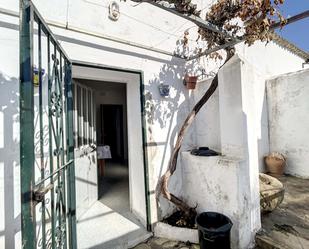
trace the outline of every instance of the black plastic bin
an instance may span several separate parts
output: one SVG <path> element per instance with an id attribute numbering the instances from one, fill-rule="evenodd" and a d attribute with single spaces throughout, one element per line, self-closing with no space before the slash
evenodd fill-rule
<path id="1" fill-rule="evenodd" d="M 196 222 L 198 227 L 199 239 L 200 249 L 230 249 L 230 232 L 233 224 L 229 218 L 222 214 L 214 212 L 203 212 L 196 217 Z"/>

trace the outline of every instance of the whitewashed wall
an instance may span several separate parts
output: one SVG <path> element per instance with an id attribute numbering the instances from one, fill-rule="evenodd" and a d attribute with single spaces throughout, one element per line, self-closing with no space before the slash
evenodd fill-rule
<path id="1" fill-rule="evenodd" d="M 83 151 L 85 152 L 81 155 L 80 153 L 80 149 L 75 149 L 75 166 L 76 188 L 76 204 L 77 210 L 76 214 L 78 221 L 82 216 L 89 208 L 98 198 L 98 194 L 97 171 L 97 167 L 96 152 L 89 153 L 84 151 L 90 151 L 88 147 L 85 147 Z"/>
<path id="2" fill-rule="evenodd" d="M 243 51 L 238 47 L 238 54 L 221 69 L 219 75 L 219 86 L 216 92 L 205 106 L 201 110 L 194 123 L 196 143 L 197 146 L 208 146 L 221 152 L 225 157 L 213 158 L 207 158 L 195 157 L 186 152 L 182 153 L 183 191 L 182 196 L 193 206 L 198 204 L 198 211 L 216 211 L 224 214 L 231 218 L 234 224 L 232 231 L 232 248 L 247 248 L 254 243 L 254 234 L 260 227 L 258 183 L 258 171 L 265 171 L 263 158 L 269 151 L 268 117 L 265 85 L 267 77 L 278 74 L 283 70 L 287 71 L 300 69 L 304 61 L 279 47 L 261 48 L 259 43 Z M 197 102 L 210 84 L 211 79 L 199 82 L 191 100 L 191 106 Z M 262 60 L 261 51 L 274 55 Z M 275 67 L 269 63 L 277 63 L 281 67 Z M 291 57 L 290 60 L 285 60 L 280 56 Z"/>
<path id="3" fill-rule="evenodd" d="M 18 65 L 19 51 L 19 41 L 18 32 L 13 29 L 9 29 L 1 25 L 0 28 L 0 111 L 0 248 L 14 248 L 15 240 L 18 248 L 20 245 L 20 190 L 19 153 L 19 69 Z M 18 24 L 18 19 L 1 15 L 0 20 L 6 22 L 14 24 Z"/>
<path id="4" fill-rule="evenodd" d="M 219 150 L 224 156 L 212 157 L 203 157 L 193 156 L 186 152 L 182 152 L 183 188 L 183 197 L 193 206 L 197 205 L 198 212 L 213 211 L 222 213 L 228 216 L 234 224 L 231 232 L 232 248 L 239 249 L 251 248 L 254 243 L 254 238 L 255 234 L 260 228 L 259 190 L 258 177 L 259 167 L 258 132 L 259 120 L 257 116 L 255 96 L 255 86 L 260 82 L 251 66 L 236 54 L 219 72 L 219 86 L 217 98 L 220 106 L 216 108 L 219 121 L 215 124 L 220 127 L 220 133 L 219 140 L 215 139 L 220 146 Z M 206 133 L 203 138 L 208 138 Z M 205 126 L 202 122 L 201 127 Z"/>
<path id="5" fill-rule="evenodd" d="M 302 177 L 309 178 L 309 135 L 308 130 L 309 124 L 309 120 L 307 116 L 309 108 L 309 103 L 308 99 L 309 93 L 309 69 L 293 73 L 281 75 L 268 81 L 267 84 L 267 95 L 269 115 L 270 146 L 270 150 L 280 152 L 287 156 L 287 165 L 286 172 L 290 174 Z"/>
<path id="6" fill-rule="evenodd" d="M 255 70 L 262 74 L 267 78 L 277 75 L 285 73 L 297 71 L 302 69 L 302 64 L 304 60 L 286 49 L 278 45 L 274 42 L 269 42 L 268 44 L 258 41 L 249 47 L 243 44 L 237 45 L 237 50 L 240 55 L 246 59 L 249 63 L 255 67 Z"/>
<path id="7" fill-rule="evenodd" d="M 93 36 L 58 28 L 51 27 L 59 36 L 60 40 L 71 59 L 119 67 L 143 70 L 147 94 L 148 114 L 147 123 L 149 150 L 148 148 L 151 198 L 152 222 L 157 220 L 156 202 L 154 193 L 158 176 L 165 171 L 173 141 L 179 126 L 189 109 L 185 100 L 189 94 L 181 82 L 186 61 L 167 55 L 113 42 Z M 119 21 L 115 22 L 108 19 L 106 6 L 99 6 L 102 1 L 70 1 L 68 9 L 66 1 L 34 1 L 44 18 L 57 24 L 70 26 L 80 30 L 86 30 L 104 34 L 142 43 L 172 52 L 176 45 L 176 40 L 183 34 L 183 28 L 191 24 L 180 18 L 171 15 L 154 7 L 144 4 L 134 7 L 135 3 L 129 2 L 120 4 L 121 15 Z M 18 88 L 19 66 L 18 18 L 0 15 L 1 27 L 0 41 L 1 45 L 0 69 L 2 74 L 1 89 L 1 119 L 4 124 L 0 130 L 4 135 L 4 143 L 1 153 L 5 155 L 11 155 L 4 161 L 1 156 L 1 164 L 5 165 L 1 169 L 1 206 L 1 222 L 0 247 L 14 248 L 14 236 L 19 241 L 15 234 L 20 234 L 19 205 L 19 157 Z M 171 84 L 171 98 L 162 98 L 158 92 L 158 83 Z M 8 1 L 0 0 L 0 7 L 18 12 L 18 1 Z M 81 197 L 81 201 L 92 202 L 93 196 L 86 200 L 87 194 L 82 181 L 78 181 L 77 189 Z M 165 216 L 167 209 L 173 210 L 168 204 L 163 202 L 159 213 Z M 86 157 L 80 159 L 77 165 L 88 164 L 91 158 Z M 181 190 L 181 180 L 171 189 Z M 87 172 L 76 170 L 84 176 Z M 6 134 L 12 134 L 9 140 Z M 14 214 L 11 207 L 15 207 Z M 5 196 L 4 193 L 11 193 Z M 165 26 L 165 30 L 160 29 Z M 11 141 L 12 145 L 7 141 Z"/>
<path id="8" fill-rule="evenodd" d="M 297 71 L 302 69 L 304 60 L 283 48 L 277 45 L 273 41 L 268 44 L 257 42 L 255 44 L 249 47 L 242 44 L 236 46 L 237 53 L 247 65 L 252 68 L 251 77 L 248 78 L 248 84 L 254 82 L 255 113 L 258 121 L 255 127 L 257 131 L 258 137 L 259 163 L 259 168 L 261 172 L 265 171 L 263 156 L 269 153 L 268 117 L 266 94 L 266 80 L 271 77 L 284 73 Z M 208 146 L 220 151 L 220 129 L 223 129 L 219 125 L 220 120 L 218 115 L 220 102 L 218 101 L 219 89 L 217 89 L 215 94 L 211 98 L 207 104 L 202 108 L 194 123 L 196 143 L 196 146 Z M 206 79 L 198 83 L 190 102 L 191 108 L 200 99 L 207 89 L 210 83 L 211 79 Z M 212 67 L 208 60 L 200 60 L 201 65 L 205 67 L 207 73 L 215 71 L 218 66 Z M 230 84 L 234 85 L 233 78 L 228 78 Z"/>
<path id="9" fill-rule="evenodd" d="M 194 127 L 195 131 L 194 135 L 196 139 L 196 147 L 206 146 L 217 151 L 221 152 L 220 128 L 219 105 L 219 90 L 217 89 L 213 96 L 209 100 L 206 105 L 202 108 L 198 114 L 194 123 Z M 210 86 L 212 79 L 210 79 L 199 82 L 195 91 L 194 92 L 193 97 L 192 106 L 200 99 Z"/>
<path id="10" fill-rule="evenodd" d="M 255 82 L 254 86 L 255 110 L 257 121 L 255 128 L 257 132 L 258 140 L 258 146 L 259 166 L 260 172 L 265 172 L 264 156 L 268 154 L 270 150 L 269 145 L 269 135 L 270 133 L 268 125 L 268 114 L 266 92 L 266 80 L 277 75 L 285 73 L 297 71 L 302 69 L 304 60 L 286 49 L 278 45 L 274 41 L 267 44 L 262 42 L 256 42 L 255 44 L 249 47 L 242 44 L 238 45 L 237 48 L 238 53 L 242 56 L 243 60 L 252 67 L 251 77 L 247 78 L 249 82 L 251 79 Z"/>

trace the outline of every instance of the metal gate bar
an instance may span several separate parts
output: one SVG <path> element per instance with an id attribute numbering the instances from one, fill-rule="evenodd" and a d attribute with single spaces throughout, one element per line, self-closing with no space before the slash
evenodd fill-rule
<path id="1" fill-rule="evenodd" d="M 35 7 L 30 0 L 20 0 L 20 128 L 21 199 L 21 213 L 22 247 L 27 249 L 40 248 L 76 248 L 76 214 L 75 191 L 74 153 L 73 134 L 73 103 L 71 73 L 71 62 Z M 47 65 L 47 84 L 43 78 L 43 57 Z M 37 59 L 38 67 L 36 76 L 34 61 L 35 57 Z M 43 51 L 42 42 L 45 38 L 47 51 Z M 48 105 L 44 106 L 44 96 L 47 96 Z M 39 95 L 37 104 L 34 94 Z M 33 86 L 38 82 L 38 90 Z M 35 161 L 38 154 L 39 161 Z M 36 23 L 37 30 L 33 29 Z M 37 34 L 37 40 L 33 39 Z M 39 177 L 36 180 L 36 172 Z M 36 214 L 41 211 L 41 215 Z"/>

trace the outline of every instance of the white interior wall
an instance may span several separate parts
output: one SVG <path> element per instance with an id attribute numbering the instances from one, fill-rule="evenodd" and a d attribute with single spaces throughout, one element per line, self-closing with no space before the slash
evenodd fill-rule
<path id="1" fill-rule="evenodd" d="M 90 81 L 81 81 L 86 85 L 94 90 L 94 98 L 96 111 L 95 109 L 96 114 L 97 138 L 101 138 L 101 131 L 97 128 L 101 127 L 100 108 L 101 105 L 110 105 L 112 104 L 117 105 L 121 105 L 123 109 L 123 125 L 124 147 L 124 159 L 127 160 L 128 158 L 127 128 L 127 124 L 126 119 L 127 121 L 126 88 L 125 84 L 120 85 L 117 83 L 110 82 Z"/>
<path id="2" fill-rule="evenodd" d="M 77 205 L 77 217 L 80 218 L 98 198 L 97 165 L 96 152 L 83 154 L 80 157 L 78 149 L 75 151 L 76 157 L 76 179 L 77 199 L 76 197 Z M 83 79 L 76 79 L 75 77 L 74 81 L 78 83 L 93 89 L 94 91 L 95 110 L 97 119 L 96 122 L 97 126 L 95 130 L 96 130 L 97 137 L 100 137 L 100 129 L 97 128 L 100 127 L 100 104 L 121 104 L 124 108 L 123 118 L 125 120 L 127 116 L 126 107 L 126 89 L 121 87 L 120 91 L 116 88 L 112 88 L 111 83 L 106 83 L 98 81 L 91 81 Z M 127 139 L 124 139 L 125 143 L 124 147 L 125 159 L 128 159 L 127 143 Z M 127 126 L 125 121 L 124 124 L 124 136 L 127 137 Z M 76 74 L 76 70 L 73 70 L 73 78 Z M 106 84 L 108 86 L 106 89 Z"/>
<path id="3" fill-rule="evenodd" d="M 96 152 L 89 146 L 91 145 L 87 143 L 74 148 L 75 172 L 76 194 L 76 211 L 77 221 L 86 213 L 90 206 L 92 206 L 98 198 L 98 193 L 97 170 L 97 161 Z M 79 139 L 77 132 L 77 123 L 80 122 L 77 112 L 77 99 L 77 98 L 81 96 L 74 97 L 75 104 L 74 105 L 74 129 L 73 134 L 77 134 L 75 138 L 77 143 Z M 82 86 L 73 78 L 73 83 L 75 87 L 73 89 L 75 96 L 77 96 L 77 85 Z M 93 137 L 95 141 L 96 130 L 94 125 L 93 130 Z M 71 72 L 74 78 L 75 71 Z M 82 127 L 79 129 L 84 129 L 82 124 Z"/>
<path id="4" fill-rule="evenodd" d="M 275 151 L 285 154 L 287 157 L 287 162 L 286 173 L 302 177 L 309 178 L 309 167 L 308 163 L 309 157 L 309 132 L 308 134 L 309 120 L 307 116 L 309 108 L 309 103 L 308 99 L 309 93 L 309 69 L 293 73 L 281 75 L 268 81 L 267 82 L 267 94 L 269 117 L 270 147 L 270 151 L 274 152 Z"/>
<path id="5" fill-rule="evenodd" d="M 89 148 L 83 147 L 85 148 L 81 148 L 75 149 L 75 176 L 76 182 L 75 180 L 76 188 L 76 211 L 77 221 L 81 218 L 83 214 L 85 214 L 89 207 L 93 205 L 98 198 L 98 194 L 97 171 L 97 165 L 96 152 L 91 152 L 93 153 L 87 152 Z M 85 152 L 81 154 L 76 151 L 77 150 Z"/>

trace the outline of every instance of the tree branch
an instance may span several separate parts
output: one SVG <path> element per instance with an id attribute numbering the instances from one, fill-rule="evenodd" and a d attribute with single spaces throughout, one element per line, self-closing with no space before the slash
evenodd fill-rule
<path id="1" fill-rule="evenodd" d="M 181 148 L 184 137 L 186 132 L 193 122 L 196 116 L 200 110 L 207 102 L 216 90 L 218 86 L 218 72 L 212 81 L 210 86 L 206 92 L 202 97 L 195 105 L 185 120 L 178 134 L 176 142 L 174 148 L 172 152 L 171 157 L 168 168 L 164 175 L 161 178 L 159 182 L 160 186 L 159 190 L 159 194 L 162 193 L 163 197 L 175 204 L 177 208 L 184 212 L 186 215 L 190 215 L 195 208 L 191 207 L 182 200 L 169 192 L 168 187 L 168 183 L 171 176 L 172 176 L 176 169 L 179 152 Z M 234 48 L 227 48 L 227 57 L 225 61 L 220 68 L 224 66 L 232 57 L 234 54 Z"/>

